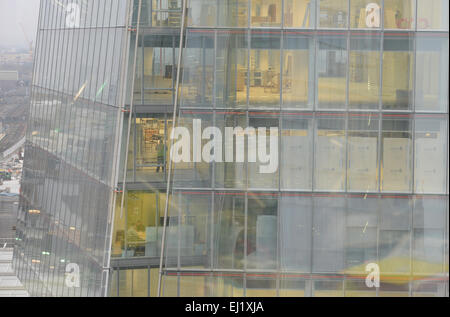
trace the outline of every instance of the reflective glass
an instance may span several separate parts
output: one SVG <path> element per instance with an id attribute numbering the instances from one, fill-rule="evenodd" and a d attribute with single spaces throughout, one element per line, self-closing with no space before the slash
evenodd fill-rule
<path id="1" fill-rule="evenodd" d="M 319 27 L 324 28 L 348 28 L 348 0 L 318 0 L 319 10 L 318 14 L 319 18 Z"/>

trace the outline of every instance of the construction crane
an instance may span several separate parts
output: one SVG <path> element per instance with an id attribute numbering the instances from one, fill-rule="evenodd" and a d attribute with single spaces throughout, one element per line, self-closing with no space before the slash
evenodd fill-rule
<path id="1" fill-rule="evenodd" d="M 33 53 L 33 41 L 30 41 L 27 35 L 24 27 L 22 23 L 19 22 L 19 24 L 21 28 L 24 35 L 26 41 L 29 45 L 29 50 L 30 50 L 29 52 L 31 56 Z"/>

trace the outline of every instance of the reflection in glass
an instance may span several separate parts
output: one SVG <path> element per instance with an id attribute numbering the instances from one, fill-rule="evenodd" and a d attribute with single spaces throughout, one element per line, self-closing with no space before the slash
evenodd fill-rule
<path id="1" fill-rule="evenodd" d="M 435 111 L 444 112 L 448 111 L 448 74 L 449 52 L 449 46 L 448 35 L 444 36 L 429 36 L 425 33 L 416 37 L 416 64 L 415 87 L 416 98 L 415 107 L 417 111 Z"/>
<path id="2" fill-rule="evenodd" d="M 348 18 L 348 0 L 319 0 L 319 26 L 323 28 L 347 28 L 348 24 L 347 22 Z"/>
<path id="3" fill-rule="evenodd" d="M 317 119 L 315 137 L 315 153 L 314 188 L 321 191 L 326 190 L 337 191 L 341 191 L 345 189 L 345 163 L 346 159 L 345 150 L 345 118 L 337 114 L 333 115 L 324 115 Z"/>
<path id="4" fill-rule="evenodd" d="M 241 151 L 241 146 L 243 146 L 242 150 L 245 151 L 245 145 L 248 141 L 248 136 L 242 136 L 237 131 L 234 135 L 233 143 L 229 147 L 224 143 L 223 148 L 225 155 L 233 153 L 233 159 L 228 162 L 226 156 L 223 162 L 214 162 L 215 170 L 215 188 L 244 188 L 247 186 L 246 167 L 246 163 L 237 161 L 239 156 L 238 151 Z M 226 128 L 230 128 L 237 129 L 241 128 L 245 130 L 247 126 L 246 122 L 247 122 L 246 114 L 244 112 L 240 113 L 234 112 L 225 112 L 221 113 L 216 113 L 216 118 L 215 120 L 216 126 L 220 128 L 223 136 L 226 136 Z M 240 144 L 239 140 L 243 141 L 244 145 Z"/>
<path id="5" fill-rule="evenodd" d="M 414 29 L 416 24 L 415 17 L 415 0 L 385 0 L 384 3 L 384 29 Z"/>
<path id="6" fill-rule="evenodd" d="M 216 16 L 217 12 L 217 9 L 215 1 L 207 0 L 188 0 L 188 6 L 187 10 L 188 14 L 188 18 L 187 25 L 191 27 L 195 26 L 196 27 L 214 27 L 217 20 Z"/>
<path id="7" fill-rule="evenodd" d="M 293 194 L 286 194 L 281 197 L 280 204 L 280 234 L 281 268 L 283 271 L 306 272 L 310 273 L 311 267 L 312 219 L 313 206 L 311 197 Z"/>
<path id="8" fill-rule="evenodd" d="M 417 28 L 421 30 L 423 29 L 446 30 L 448 31 L 449 27 L 449 0 L 418 0 L 418 7 L 417 11 L 418 17 Z"/>
<path id="9" fill-rule="evenodd" d="M 181 86 L 181 107 L 196 107 L 200 106 L 207 107 L 212 107 L 213 86 L 214 70 L 214 37 L 208 32 L 202 32 L 188 31 L 189 35 L 187 35 L 186 46 L 183 52 L 182 85 Z"/>
<path id="10" fill-rule="evenodd" d="M 411 130 L 412 122 L 408 115 L 384 115 L 382 123 L 382 158 L 381 181 L 381 190 L 391 192 L 410 192 L 412 188 L 412 140 Z"/>
<path id="11" fill-rule="evenodd" d="M 255 189 L 260 189 L 264 188 L 275 189 L 279 189 L 279 173 L 280 167 L 275 164 L 277 153 L 273 153 L 279 150 L 279 135 L 271 134 L 271 128 L 279 128 L 279 117 L 272 115 L 267 115 L 264 113 L 252 113 L 252 117 L 249 118 L 249 126 L 256 128 L 255 132 L 257 149 L 255 149 L 255 153 L 258 152 L 258 154 L 255 162 L 248 160 L 247 167 L 248 165 L 248 187 Z M 261 167 L 273 167 L 275 170 L 271 173 L 261 173 Z M 246 154 L 248 149 L 255 145 L 249 142 L 246 145 Z M 260 133 L 259 128 L 266 128 L 266 135 Z M 259 153 L 264 153 L 267 159 L 265 163 Z M 264 142 L 265 144 L 265 153 L 259 151 L 264 150 Z"/>
<path id="12" fill-rule="evenodd" d="M 281 151 L 280 165 L 281 171 L 281 188 L 295 190 L 312 190 L 312 157 L 313 152 L 312 148 L 313 130 L 312 118 L 310 114 L 303 115 L 287 115 L 282 118 Z"/>
<path id="13" fill-rule="evenodd" d="M 434 275 L 445 272 L 445 268 L 443 264 L 445 261 L 445 247 L 446 211 L 447 199 L 443 197 L 433 196 L 428 196 L 415 199 L 413 207 L 413 222 L 414 226 L 413 247 L 413 273 L 418 275 L 421 274 Z"/>
<path id="14" fill-rule="evenodd" d="M 358 115 L 354 114 L 350 114 L 348 125 L 348 151 L 347 166 L 348 170 L 347 175 L 347 182 L 348 190 L 357 191 L 369 192 L 378 190 L 378 136 L 379 122 L 377 114 L 364 114 Z"/>
<path id="15" fill-rule="evenodd" d="M 413 98 L 413 66 L 414 62 L 413 49 L 413 38 L 407 35 L 393 34 L 384 38 L 383 65 L 383 74 L 382 95 L 383 109 L 388 110 L 407 110 L 412 108 Z"/>
<path id="16" fill-rule="evenodd" d="M 321 196 L 314 197 L 313 227 L 312 231 L 313 237 L 313 272 L 321 273 L 328 272 L 341 272 L 345 267 L 345 249 L 344 247 L 346 238 L 344 234 L 346 225 L 345 220 L 345 197 L 329 196 L 325 194 Z"/>
<path id="17" fill-rule="evenodd" d="M 349 64 L 349 109 L 378 109 L 379 105 L 380 87 L 380 47 L 381 43 L 379 34 L 373 34 L 369 33 L 362 36 L 351 35 L 350 41 Z"/>
<path id="18" fill-rule="evenodd" d="M 218 26 L 227 27 L 244 27 L 248 26 L 248 0 L 217 0 L 217 9 L 219 13 L 217 22 Z"/>
<path id="19" fill-rule="evenodd" d="M 284 0 L 284 11 L 285 9 L 284 18 L 284 27 L 305 28 L 314 27 L 315 13 L 315 2 L 310 0 Z"/>
<path id="20" fill-rule="evenodd" d="M 331 37 L 327 36 L 322 36 L 318 37 L 318 50 L 316 58 L 317 82 L 317 98 L 318 107 L 322 109 L 345 109 L 346 105 L 347 84 L 347 41 L 346 37 L 338 34 L 336 34 Z"/>
<path id="21" fill-rule="evenodd" d="M 215 259 L 214 268 L 231 269 L 243 269 L 244 265 L 245 227 L 245 198 L 241 195 L 233 195 L 225 193 L 219 193 L 214 197 L 215 209 L 214 216 L 215 224 L 214 239 L 215 243 L 214 248 Z"/>
<path id="22" fill-rule="evenodd" d="M 248 60 L 248 49 L 247 34 L 244 30 L 243 32 L 228 30 L 224 30 L 217 35 L 216 64 L 215 74 L 216 78 L 216 87 L 215 96 L 216 108 L 233 108 L 235 107 L 246 108 L 247 102 L 247 84 Z"/>
<path id="23" fill-rule="evenodd" d="M 294 32 L 287 32 L 283 43 L 284 47 L 283 64 L 283 72 L 282 76 L 283 80 L 282 86 L 283 90 L 283 108 L 312 108 L 314 101 L 314 40 L 310 37 L 302 36 Z"/>
<path id="24" fill-rule="evenodd" d="M 436 116 L 417 115 L 415 122 L 415 131 L 414 180 L 415 184 L 414 188 L 416 193 L 445 193 L 446 182 L 447 152 L 447 122 L 444 117 Z"/>
<path id="25" fill-rule="evenodd" d="M 276 27 L 281 25 L 282 6 L 282 0 L 251 0 L 251 26 L 270 27 Z"/>
<path id="26" fill-rule="evenodd" d="M 246 265 L 247 269 L 276 269 L 277 265 L 277 239 L 278 217 L 277 213 L 278 202 L 276 196 L 260 195 L 255 194 L 248 198 L 247 226 Z"/>
<path id="27" fill-rule="evenodd" d="M 280 105 L 280 34 L 272 32 L 254 31 L 252 34 L 250 56 L 250 88 L 249 101 L 250 107 L 274 107 L 278 108 Z"/>
<path id="28" fill-rule="evenodd" d="M 350 0 L 350 28 L 381 28 L 381 16 L 382 0 Z"/>

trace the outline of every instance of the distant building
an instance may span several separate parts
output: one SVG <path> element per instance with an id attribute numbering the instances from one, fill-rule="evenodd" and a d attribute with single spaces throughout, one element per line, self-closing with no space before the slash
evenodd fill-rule
<path id="1" fill-rule="evenodd" d="M 0 70 L 0 88 L 3 89 L 10 89 L 16 86 L 19 79 L 19 76 L 18 71 L 6 71 Z"/>

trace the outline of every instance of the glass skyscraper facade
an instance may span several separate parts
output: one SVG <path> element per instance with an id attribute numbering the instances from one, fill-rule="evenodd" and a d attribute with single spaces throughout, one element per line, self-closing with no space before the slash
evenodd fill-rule
<path id="1" fill-rule="evenodd" d="M 42 0 L 22 189 L 14 267 L 31 295 L 57 296 L 448 296 L 448 0 L 139 0 L 57 1 Z M 373 263 L 380 268 L 380 288 L 366 286 L 367 265 Z M 70 262 L 79 268 L 79 288 L 67 284 Z M 161 292 L 158 288 L 161 255 Z M 171 154 L 180 158 L 170 163 Z"/>

